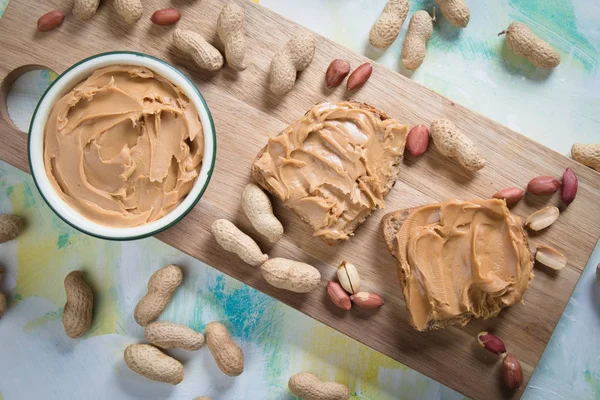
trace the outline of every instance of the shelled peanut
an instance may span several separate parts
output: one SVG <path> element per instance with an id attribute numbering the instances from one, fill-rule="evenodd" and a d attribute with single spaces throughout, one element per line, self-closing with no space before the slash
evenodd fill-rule
<path id="1" fill-rule="evenodd" d="M 371 75 L 373 70 L 372 64 L 367 62 L 362 64 L 353 71 L 350 75 L 347 81 L 347 90 L 355 90 L 363 86 L 367 82 Z"/>
<path id="2" fill-rule="evenodd" d="M 428 147 L 429 143 L 429 129 L 424 125 L 420 124 L 411 128 L 407 136 L 406 143 L 406 150 L 414 157 L 420 156 L 425 153 Z"/>
<path id="3" fill-rule="evenodd" d="M 524 191 L 518 188 L 514 187 L 510 187 L 502 190 L 494 194 L 491 198 L 501 199 L 505 200 L 507 206 L 511 206 L 519 202 L 523 197 L 525 193 Z"/>
<path id="4" fill-rule="evenodd" d="M 477 334 L 477 342 L 485 349 L 490 352 L 502 356 L 502 377 L 504 386 L 511 390 L 516 390 L 521 386 L 523 379 L 523 373 L 521 365 L 517 357 L 512 354 L 507 352 L 504 342 L 497 336 L 492 333 L 484 331 Z"/>
<path id="5" fill-rule="evenodd" d="M 563 178 L 561 188 L 561 200 L 566 207 L 573 202 L 576 196 L 578 188 L 578 179 L 574 171 L 570 168 L 566 168 L 563 174 Z"/>
<path id="6" fill-rule="evenodd" d="M 523 379 L 523 372 L 522 367 L 517 357 L 510 353 L 506 353 L 503 359 L 502 367 L 503 373 L 503 377 L 504 385 L 508 388 L 512 390 L 516 390 L 522 385 Z"/>
<path id="7" fill-rule="evenodd" d="M 533 231 L 539 231 L 544 229 L 548 227 L 554 223 L 558 218 L 560 212 L 558 208 L 553 206 L 547 206 L 529 215 L 525 223 L 526 226 Z"/>
<path id="8" fill-rule="evenodd" d="M 384 305 L 384 301 L 382 297 L 374 293 L 364 292 L 358 292 L 350 296 L 351 301 L 355 304 L 360 308 L 367 309 L 376 309 L 381 307 Z"/>
<path id="9" fill-rule="evenodd" d="M 337 267 L 337 276 L 341 286 L 350 294 L 354 294 L 359 292 L 361 283 L 359 274 L 357 269 L 355 265 L 344 261 Z"/>
<path id="10" fill-rule="evenodd" d="M 328 88 L 333 88 L 339 86 L 349 73 L 350 71 L 350 65 L 347 61 L 339 59 L 334 59 L 327 68 L 325 78 L 325 83 Z"/>
<path id="11" fill-rule="evenodd" d="M 332 302 L 339 308 L 346 310 L 350 310 L 353 302 L 360 308 L 369 309 L 375 309 L 381 307 L 384 303 L 383 299 L 377 294 L 360 291 L 361 286 L 361 282 L 356 265 L 343 261 L 338 267 L 336 271 L 339 283 L 332 281 L 328 282 L 327 292 Z"/>
<path id="12" fill-rule="evenodd" d="M 538 245 L 536 249 L 535 259 L 542 264 L 556 271 L 563 269 L 567 264 L 566 258 L 563 254 L 551 247 L 543 245 Z"/>
<path id="13" fill-rule="evenodd" d="M 137 323 L 144 327 L 157 319 L 167 306 L 176 290 L 182 284 L 183 276 L 181 269 L 175 265 L 170 265 L 156 271 L 150 278 L 147 287 L 147 293 L 137 304 L 134 311 L 134 317 Z"/>
<path id="14" fill-rule="evenodd" d="M 477 336 L 477 340 L 480 345 L 487 350 L 495 354 L 506 354 L 506 349 L 505 345 L 501 339 L 492 333 L 485 331 L 481 331 Z"/>
<path id="15" fill-rule="evenodd" d="M 339 308 L 346 310 L 351 310 L 351 301 L 350 297 L 347 293 L 339 283 L 331 280 L 328 284 L 327 289 L 328 294 L 332 302 Z"/>
<path id="16" fill-rule="evenodd" d="M 551 176 L 540 176 L 530 180 L 527 186 L 527 191 L 534 195 L 549 195 L 556 192 L 561 187 L 561 182 L 557 179 Z"/>
<path id="17" fill-rule="evenodd" d="M 58 10 L 54 10 L 46 13 L 39 18 L 37 22 L 37 30 L 40 32 L 44 32 L 49 31 L 55 28 L 63 23 L 65 16 L 63 12 Z"/>
<path id="18" fill-rule="evenodd" d="M 152 22 L 157 25 L 164 26 L 171 25 L 177 23 L 181 19 L 181 15 L 179 11 L 173 8 L 167 8 L 163 9 L 157 10 L 152 14 L 151 19 Z"/>

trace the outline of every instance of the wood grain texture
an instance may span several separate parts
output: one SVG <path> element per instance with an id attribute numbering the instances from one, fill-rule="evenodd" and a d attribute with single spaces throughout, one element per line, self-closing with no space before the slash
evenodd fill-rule
<path id="1" fill-rule="evenodd" d="M 181 223 L 157 236 L 161 240 L 270 295 L 393 358 L 469 396 L 481 399 L 494 399 L 506 395 L 501 388 L 498 358 L 479 348 L 474 337 L 481 330 L 492 330 L 505 340 L 508 350 L 520 357 L 527 382 L 542 353 L 600 234 L 600 213 L 596 212 L 600 193 L 600 175 L 484 117 L 470 111 L 404 77 L 376 64 L 370 81 L 357 92 L 347 93 L 343 85 L 332 91 L 324 87 L 324 73 L 332 58 L 344 58 L 354 67 L 368 59 L 319 36 L 314 61 L 299 77 L 295 88 L 281 99 L 268 92 L 268 71 L 271 57 L 300 27 L 282 17 L 250 2 L 236 0 L 246 11 L 249 50 L 247 54 L 248 69 L 238 73 L 227 67 L 213 75 L 201 71 L 171 48 L 172 27 L 153 26 L 148 19 L 154 10 L 171 6 L 168 0 L 146 0 L 144 17 L 132 28 L 120 22 L 109 1 L 101 6 L 96 16 L 86 23 L 75 20 L 70 14 L 69 1 L 44 1 L 24 0 L 11 2 L 0 22 L 0 79 L 6 78 L 0 110 L 0 158 L 27 171 L 26 136 L 18 131 L 6 115 L 6 88 L 18 67 L 42 64 L 60 73 L 78 60 L 101 52 L 117 50 L 140 50 L 171 62 L 190 75 L 207 100 L 217 127 L 218 148 L 215 174 L 206 193 L 194 210 Z M 508 186 L 525 187 L 528 181 L 539 174 L 559 177 L 568 165 L 579 175 L 579 195 L 553 226 L 531 237 L 531 247 L 543 242 L 564 252 L 570 264 L 556 275 L 539 267 L 524 302 L 502 312 L 499 317 L 488 321 L 473 321 L 465 327 L 422 333 L 410 328 L 398 281 L 395 261 L 386 248 L 380 230 L 381 217 L 387 212 L 452 198 L 486 198 Z M 331 248 L 312 236 L 307 226 L 278 202 L 273 205 L 287 232 L 283 239 L 274 246 L 259 237 L 243 214 L 240 202 L 241 191 L 250 178 L 250 164 L 269 136 L 274 136 L 316 103 L 326 99 L 343 100 L 350 97 L 374 105 L 400 121 L 413 125 L 444 117 L 450 119 L 477 144 L 489 164 L 475 174 L 442 157 L 432 148 L 420 159 L 405 158 L 401 179 L 386 198 L 387 209 L 376 211 L 348 242 Z M 321 289 L 307 295 L 286 292 L 268 286 L 257 269 L 244 265 L 236 256 L 222 252 L 210 234 L 210 225 L 215 218 L 228 218 L 257 239 L 262 248 L 273 257 L 284 256 L 315 265 L 323 275 Z M 376 312 L 354 308 L 349 313 L 335 308 L 327 298 L 326 283 L 335 276 L 335 267 L 344 259 L 358 265 L 365 290 L 375 292 L 384 297 L 387 304 Z M 214 0 L 179 2 L 183 18 L 176 26 L 198 30 L 222 50 L 216 35 L 216 19 L 224 2 Z M 37 17 L 54 8 L 69 13 L 62 26 L 44 34 L 35 32 Z M 559 204 L 558 194 L 542 198 L 526 197 L 512 210 L 523 217 L 546 204 Z M 519 398 L 525 385 L 514 396 Z"/>

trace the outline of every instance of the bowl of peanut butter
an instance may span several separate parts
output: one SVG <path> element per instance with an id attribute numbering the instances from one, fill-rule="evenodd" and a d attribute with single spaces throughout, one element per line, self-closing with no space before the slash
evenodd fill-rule
<path id="1" fill-rule="evenodd" d="M 154 235 L 178 222 L 197 204 L 209 184 L 216 156 L 216 138 L 213 120 L 206 102 L 194 84 L 173 66 L 155 57 L 135 52 L 111 52 L 90 57 L 74 65 L 58 77 L 43 95 L 34 113 L 29 132 L 29 157 L 31 173 L 40 192 L 51 209 L 68 224 L 87 234 L 108 240 L 132 240 Z"/>

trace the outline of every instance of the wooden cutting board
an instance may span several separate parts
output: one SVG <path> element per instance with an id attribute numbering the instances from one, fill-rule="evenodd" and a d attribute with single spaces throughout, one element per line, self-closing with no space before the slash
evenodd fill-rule
<path id="1" fill-rule="evenodd" d="M 525 380 L 529 380 L 600 234 L 600 213 L 596 212 L 600 194 L 600 175 L 484 117 L 466 109 L 399 74 L 376 64 L 370 81 L 358 92 L 348 93 L 343 86 L 331 91 L 323 86 L 324 73 L 332 58 L 344 58 L 354 67 L 368 59 L 322 37 L 318 37 L 316 54 L 310 67 L 300 75 L 294 90 L 282 99 L 268 92 L 268 71 L 272 54 L 284 45 L 293 32 L 304 29 L 277 14 L 248 1 L 236 0 L 246 10 L 249 68 L 239 74 L 228 67 L 211 75 L 198 69 L 171 49 L 172 27 L 153 26 L 148 19 L 153 10 L 173 6 L 168 0 L 146 0 L 144 18 L 130 28 L 118 19 L 108 1 L 88 23 L 75 20 L 70 14 L 70 1 L 46 1 L 24 0 L 11 2 L 0 22 L 0 77 L 3 81 L 0 126 L 0 158 L 23 170 L 28 171 L 26 136 L 10 121 L 6 109 L 6 94 L 12 81 L 26 70 L 42 65 L 59 73 L 83 58 L 105 51 L 130 50 L 145 52 L 173 63 L 191 76 L 207 100 L 216 124 L 218 143 L 216 169 L 209 188 L 195 209 L 180 224 L 157 236 L 161 240 L 266 293 L 385 354 L 473 398 L 491 399 L 503 396 L 499 375 L 499 358 L 478 347 L 474 337 L 480 330 L 494 330 L 520 359 L 524 368 Z M 510 186 L 524 187 L 531 178 L 540 175 L 560 176 L 567 166 L 579 175 L 579 192 L 576 200 L 548 230 L 531 236 L 531 248 L 542 242 L 563 251 L 569 261 L 568 267 L 555 274 L 539 267 L 524 302 L 502 312 L 500 316 L 488 321 L 473 321 L 465 327 L 420 334 L 410 326 L 398 282 L 395 261 L 387 251 L 380 232 L 381 217 L 388 211 L 454 198 L 462 199 L 487 198 L 498 190 Z M 286 236 L 274 246 L 258 237 L 241 211 L 240 192 L 249 179 L 250 164 L 267 139 L 304 114 L 313 104 L 325 100 L 342 100 L 351 97 L 378 107 L 400 121 L 413 125 L 444 117 L 451 120 L 475 141 L 489 163 L 481 172 L 469 173 L 431 148 L 421 159 L 405 158 L 401 179 L 386 198 L 387 208 L 374 213 L 349 242 L 331 248 L 312 235 L 307 227 L 292 213 L 275 202 L 275 209 L 285 226 Z M 296 294 L 269 287 L 258 270 L 222 251 L 210 235 L 210 225 L 215 218 L 228 218 L 253 235 L 269 255 L 287 257 L 314 264 L 324 276 L 319 290 L 309 294 Z M 379 310 L 341 312 L 327 298 L 325 284 L 335 276 L 335 267 L 344 259 L 359 266 L 364 289 L 382 295 L 387 303 Z M 216 19 L 224 2 L 216 0 L 177 2 L 184 16 L 177 26 L 200 31 L 216 45 Z M 62 27 L 46 33 L 36 33 L 36 18 L 55 8 L 69 14 Z M 550 198 L 526 197 L 513 211 L 523 217 L 547 204 L 559 204 L 557 194 Z"/>

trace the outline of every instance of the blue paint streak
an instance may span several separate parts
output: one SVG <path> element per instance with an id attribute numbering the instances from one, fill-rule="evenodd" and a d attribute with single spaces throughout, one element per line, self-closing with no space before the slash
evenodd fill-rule
<path id="1" fill-rule="evenodd" d="M 69 244 L 69 237 L 70 237 L 68 233 L 64 233 L 66 234 L 61 234 L 58 238 L 57 245 L 57 249 L 61 249 L 64 247 Z"/>

